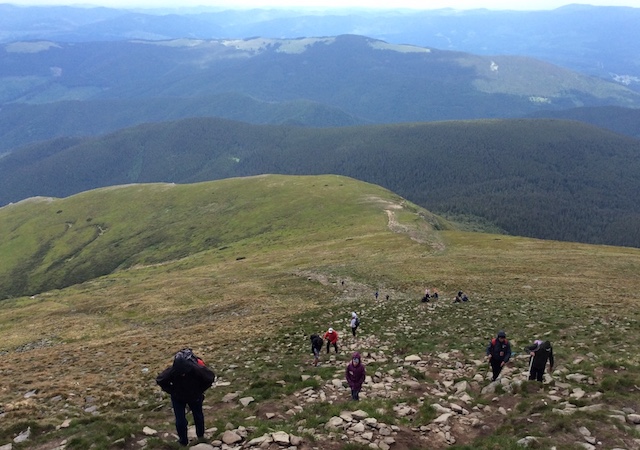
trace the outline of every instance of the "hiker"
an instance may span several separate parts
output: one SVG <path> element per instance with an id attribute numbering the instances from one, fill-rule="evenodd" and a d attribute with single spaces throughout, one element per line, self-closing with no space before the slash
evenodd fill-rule
<path id="1" fill-rule="evenodd" d="M 346 371 L 346 379 L 351 389 L 351 395 L 353 400 L 358 401 L 359 399 L 359 394 L 366 377 L 366 370 L 364 365 L 361 361 L 361 357 L 359 352 L 353 352 L 351 361 L 348 365 Z"/>
<path id="2" fill-rule="evenodd" d="M 466 294 L 463 293 L 463 291 L 458 291 L 458 293 L 454 299 L 454 303 L 464 302 L 468 302 L 469 300 Z"/>
<path id="3" fill-rule="evenodd" d="M 430 297 L 430 293 L 429 289 L 426 289 L 425 291 L 425 295 L 423 297 L 421 301 L 424 303 L 429 302 Z"/>
<path id="4" fill-rule="evenodd" d="M 438 293 L 437 289 L 434 288 L 433 291 L 432 296 L 434 300 L 438 300 Z"/>
<path id="5" fill-rule="evenodd" d="M 378 299 L 379 293 L 377 289 L 374 294 L 376 300 Z"/>
<path id="6" fill-rule="evenodd" d="M 208 368 L 202 359 L 194 355 L 191 349 L 185 348 L 176 353 L 172 365 L 168 367 L 157 376 L 156 381 L 162 390 L 170 394 L 175 418 L 175 424 L 180 446 L 188 446 L 186 407 L 189 406 L 193 416 L 198 441 L 203 441 L 205 430 L 203 408 L 204 392 L 211 387 L 215 378 L 214 372 Z"/>
<path id="7" fill-rule="evenodd" d="M 314 361 L 312 365 L 317 366 L 319 362 L 320 351 L 322 350 L 324 340 L 317 334 L 312 334 L 310 337 L 311 345 L 311 349 L 314 356 Z"/>
<path id="8" fill-rule="evenodd" d="M 498 332 L 497 337 L 491 340 L 486 350 L 487 359 L 490 363 L 493 372 L 492 381 L 495 381 L 498 377 L 503 367 L 509 360 L 511 356 L 511 347 L 506 337 L 506 333 L 502 330 Z"/>
<path id="9" fill-rule="evenodd" d="M 338 353 L 338 348 L 337 344 L 338 338 L 338 334 L 333 328 L 329 328 L 327 332 L 324 334 L 324 338 L 327 342 L 326 346 L 326 350 L 327 354 L 328 354 L 330 350 L 330 346 L 333 345 L 335 349 L 335 352 Z"/>
<path id="10" fill-rule="evenodd" d="M 537 380 L 538 382 L 542 382 L 545 368 L 548 360 L 549 362 L 549 373 L 553 373 L 554 360 L 552 344 L 549 341 L 535 340 L 533 344 L 525 349 L 530 353 L 529 380 Z"/>
<path id="11" fill-rule="evenodd" d="M 360 322 L 359 318 L 355 312 L 352 312 L 350 325 L 351 327 L 353 337 L 356 337 L 356 331 L 359 326 Z"/>

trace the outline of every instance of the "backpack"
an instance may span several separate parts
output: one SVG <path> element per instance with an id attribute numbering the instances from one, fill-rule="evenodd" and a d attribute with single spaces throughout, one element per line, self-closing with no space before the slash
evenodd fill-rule
<path id="1" fill-rule="evenodd" d="M 199 373 L 203 381 L 206 386 L 205 389 L 211 386 L 215 380 L 215 374 L 204 362 L 201 358 L 194 354 L 190 348 L 184 348 L 176 353 L 174 357 L 174 366 L 176 365 L 176 361 L 182 362 L 186 362 L 186 364 L 192 365 Z"/>
<path id="2" fill-rule="evenodd" d="M 360 323 L 360 321 L 359 317 L 356 317 L 355 320 L 355 326 L 358 327 L 359 327 Z"/>
<path id="3" fill-rule="evenodd" d="M 324 341 L 319 335 L 315 335 L 315 334 L 311 336 L 312 347 L 316 349 L 321 349 L 323 345 Z"/>

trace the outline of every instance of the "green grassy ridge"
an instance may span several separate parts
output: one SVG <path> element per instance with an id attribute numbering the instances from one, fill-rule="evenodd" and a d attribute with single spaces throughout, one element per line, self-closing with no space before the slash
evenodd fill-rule
<path id="1" fill-rule="evenodd" d="M 0 159 L 0 204 L 36 195 L 63 197 L 96 187 L 141 182 L 170 182 L 185 183 L 267 173 L 306 175 L 333 173 L 380 185 L 430 210 L 454 216 L 468 215 L 481 217 L 508 233 L 539 238 L 633 246 L 640 246 L 640 203 L 634 193 L 640 191 L 640 142 L 578 122 L 540 119 L 461 121 L 314 129 L 296 127 L 255 125 L 218 119 L 199 118 L 159 124 L 147 124 L 78 143 L 58 140 L 28 147 Z M 60 174 L 64 174 L 65 182 L 60 184 Z"/>
<path id="2" fill-rule="evenodd" d="M 259 242 L 268 248 L 295 245 L 298 241 L 321 242 L 375 232 L 385 228 L 387 219 L 383 209 L 385 201 L 391 204 L 406 203 L 400 197 L 376 186 L 337 176 L 298 177 L 276 176 L 261 176 L 241 179 L 231 179 L 187 185 L 156 184 L 124 186 L 98 189 L 63 199 L 35 199 L 4 207 L 0 211 L 0 253 L 3 263 L 0 273 L 1 297 L 28 295 L 75 284 L 137 265 L 156 264 L 187 257 L 203 251 L 219 251 L 227 258 L 243 257 L 243 248 L 250 248 Z"/>

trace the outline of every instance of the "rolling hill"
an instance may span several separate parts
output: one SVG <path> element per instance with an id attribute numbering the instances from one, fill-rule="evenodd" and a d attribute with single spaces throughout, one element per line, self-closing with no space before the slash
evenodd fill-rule
<path id="1" fill-rule="evenodd" d="M 0 300 L 1 343 L 0 444 L 16 450 L 53 448 L 109 450 L 119 448 L 176 449 L 171 403 L 155 384 L 155 376 L 169 364 L 174 351 L 189 345 L 212 366 L 219 378 L 205 398 L 206 442 L 197 448 L 219 450 L 231 439 L 244 448 L 266 447 L 277 450 L 295 445 L 301 450 L 380 447 L 401 450 L 416 448 L 479 450 L 522 448 L 523 440 L 542 448 L 578 449 L 595 440 L 604 448 L 633 448 L 637 445 L 640 363 L 637 353 L 640 250 L 457 231 L 443 220 L 382 188 L 343 177 L 329 175 L 309 177 L 265 176 L 185 185 L 153 184 L 100 189 L 63 199 L 36 199 L 0 209 L 0 269 L 25 280 L 25 291 L 34 295 Z M 522 349 L 538 337 L 553 342 L 556 366 L 542 384 L 526 381 L 528 361 Z M 484 355 L 487 343 L 500 328 L 506 330 L 514 353 L 497 383 L 491 383 Z M 361 352 L 368 374 L 359 403 L 351 402 L 343 373 L 353 351 Z M 320 367 L 310 365 L 309 334 L 321 333 L 330 326 L 340 332 L 340 353 L 322 354 Z M 351 336 L 347 321 L 353 310 L 362 318 L 356 339 Z M 419 302 L 425 287 L 439 289 L 440 299 L 427 303 Z M 449 300 L 461 288 L 471 301 L 460 305 Z M 113 269 L 89 273 L 89 267 L 105 268 L 108 262 Z"/>
<path id="2" fill-rule="evenodd" d="M 554 10 L 520 11 L 478 9 L 474 10 L 457 10 L 450 8 L 436 10 L 364 9 L 251 9 L 188 8 L 134 9 L 39 7 L 30 8 L 7 5 L 0 5 L 0 42 L 29 41 L 89 42 L 138 39 L 168 40 L 188 37 L 198 39 L 244 39 L 253 36 L 293 39 L 302 36 L 333 36 L 345 34 L 362 34 L 396 44 L 410 44 L 485 55 L 520 55 L 539 59 L 586 74 L 627 85 L 637 91 L 640 87 L 637 43 L 640 38 L 637 24 L 640 20 L 640 8 L 598 6 L 571 4 Z"/>
<path id="3" fill-rule="evenodd" d="M 24 148 L 0 158 L 0 205 L 34 196 L 64 197 L 94 188 L 132 183 L 166 182 L 185 183 L 269 173 L 305 175 L 312 174 L 339 174 L 380 185 L 432 211 L 453 216 L 459 221 L 466 216 L 480 217 L 509 233 L 548 239 L 632 246 L 640 246 L 640 203 L 635 193 L 640 191 L 640 141 L 577 122 L 536 119 L 422 123 L 318 129 L 281 126 L 261 126 L 218 119 L 187 119 L 175 122 L 143 125 L 98 138 L 56 140 Z"/>
<path id="4" fill-rule="evenodd" d="M 640 107 L 640 94 L 622 85 L 583 75 L 539 60 L 513 55 L 482 56 L 411 45 L 400 45 L 356 35 L 342 35 L 334 37 L 287 39 L 258 38 L 205 40 L 183 39 L 164 41 L 132 40 L 127 41 L 70 43 L 47 41 L 14 42 L 3 45 L 0 54 L 0 104 L 29 104 L 28 116 L 12 107 L 2 111 L 2 123 L 18 124 L 21 131 L 18 135 L 7 124 L 0 132 L 9 142 L 5 147 L 58 136 L 70 127 L 64 124 L 77 123 L 73 135 L 85 135 L 101 130 L 158 120 L 221 113 L 227 117 L 264 123 L 279 121 L 273 114 L 279 108 L 284 121 L 322 126 L 358 123 L 388 123 L 466 119 L 518 117 L 542 110 L 556 110 L 586 106 Z M 76 122 L 79 111 L 88 113 Z M 264 102 L 277 106 L 264 108 Z M 80 107 L 77 102 L 91 102 Z M 254 111 L 254 104 L 264 111 Z"/>
<path id="5" fill-rule="evenodd" d="M 598 107 L 588 108 L 585 107 L 581 108 L 575 108 L 562 111 L 541 111 L 530 115 L 531 118 L 549 118 L 567 120 L 575 120 L 590 124 L 622 134 L 634 137 L 640 139 L 640 109 L 632 109 L 613 107 Z"/>
<path id="6" fill-rule="evenodd" d="M 337 239 L 342 232 L 344 238 L 366 233 L 357 226 L 368 226 L 375 216 L 365 219 L 363 208 L 375 215 L 386 203 L 404 203 L 400 198 L 382 189 L 342 177 L 330 176 L 302 179 L 296 177 L 268 176 L 203 183 L 194 185 L 148 184 L 109 187 L 83 193 L 64 199 L 34 198 L 0 209 L 0 253 L 3 263 L 0 273 L 0 297 L 30 295 L 81 283 L 121 270 L 164 263 L 185 258 L 202 251 L 220 252 L 220 255 L 240 257 L 244 248 L 256 245 L 271 247 L 294 246 L 299 240 L 310 246 L 316 240 Z M 307 236 L 305 230 L 331 219 L 321 217 L 339 215 L 340 222 L 327 227 L 315 236 Z M 430 218 L 437 229 L 447 227 L 446 222 L 422 211 L 421 219 Z M 326 208 L 312 208 L 320 199 L 329 195 L 334 203 Z M 295 191 L 303 185 L 311 194 L 303 199 Z M 418 214 L 420 209 L 407 203 L 406 210 Z M 369 209 L 358 205 L 365 201 L 370 203 Z M 265 202 L 256 202 L 256 198 L 264 198 Z M 260 217 L 270 217 L 264 222 Z"/>

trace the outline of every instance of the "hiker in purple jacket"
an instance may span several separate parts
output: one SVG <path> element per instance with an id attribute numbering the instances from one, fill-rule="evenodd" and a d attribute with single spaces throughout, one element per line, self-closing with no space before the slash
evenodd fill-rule
<path id="1" fill-rule="evenodd" d="M 362 363 L 360 353 L 354 351 L 351 361 L 347 367 L 346 372 L 346 379 L 351 389 L 351 393 L 352 399 L 358 401 L 359 399 L 359 393 L 365 380 L 366 374 L 365 366 Z"/>

